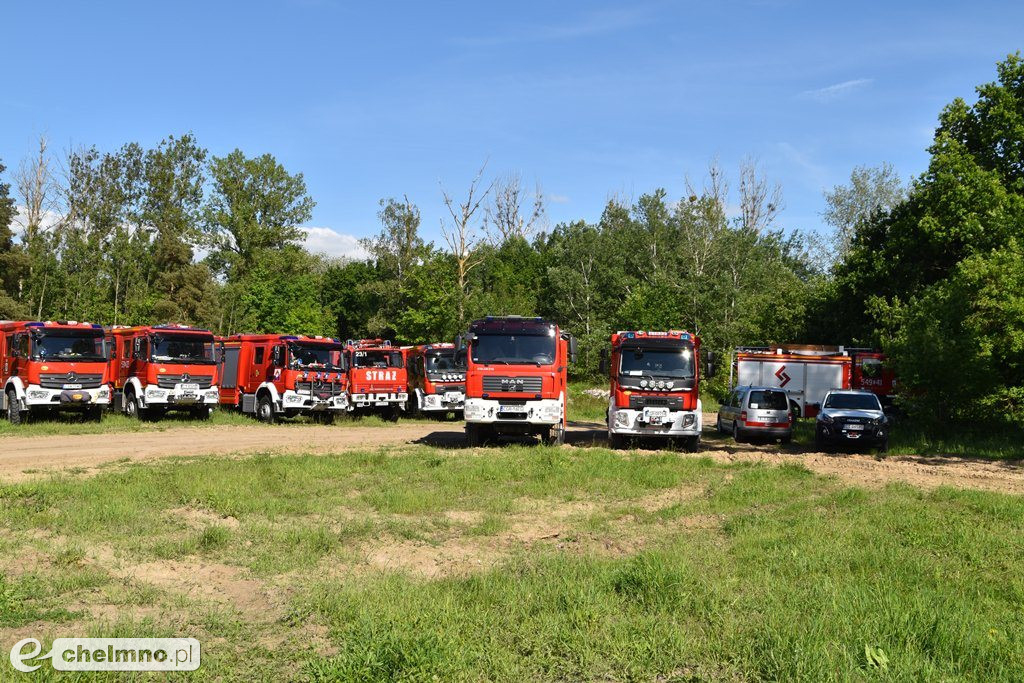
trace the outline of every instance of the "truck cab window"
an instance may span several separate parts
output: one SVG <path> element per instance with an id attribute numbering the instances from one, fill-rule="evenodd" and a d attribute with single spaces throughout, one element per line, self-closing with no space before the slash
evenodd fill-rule
<path id="1" fill-rule="evenodd" d="M 265 347 L 261 346 L 255 347 L 254 360 L 255 365 L 261 365 L 264 363 L 265 355 Z"/>

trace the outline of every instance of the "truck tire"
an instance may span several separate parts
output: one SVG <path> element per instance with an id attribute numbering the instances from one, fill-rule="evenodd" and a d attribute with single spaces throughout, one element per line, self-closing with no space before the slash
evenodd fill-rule
<path id="1" fill-rule="evenodd" d="M 312 414 L 313 422 L 320 425 L 333 425 L 334 423 L 335 417 L 333 413 L 324 411 L 326 412 L 316 412 Z"/>
<path id="2" fill-rule="evenodd" d="M 264 392 L 257 400 L 256 416 L 259 421 L 268 424 L 274 424 L 276 420 L 273 403 L 269 394 Z"/>
<path id="3" fill-rule="evenodd" d="M 610 448 L 614 450 L 620 450 L 624 448 L 626 444 L 626 440 L 624 435 L 611 432 L 608 433 L 608 440 Z"/>
<path id="4" fill-rule="evenodd" d="M 101 422 L 103 417 L 104 407 L 102 406 L 93 406 L 87 410 L 85 416 L 88 421 L 97 422 Z"/>
<path id="5" fill-rule="evenodd" d="M 467 445 L 472 448 L 481 446 L 481 429 L 480 425 L 473 423 L 467 423 L 465 426 L 465 430 Z"/>
<path id="6" fill-rule="evenodd" d="M 23 423 L 23 417 L 17 397 L 16 392 L 12 389 L 7 392 L 7 415 L 9 422 L 13 425 L 19 425 Z"/>
<path id="7" fill-rule="evenodd" d="M 140 405 L 138 399 L 133 391 L 126 394 L 124 399 L 125 411 L 126 415 L 130 418 L 137 419 L 144 422 L 146 418 L 145 411 Z"/>
<path id="8" fill-rule="evenodd" d="M 700 435 L 687 437 L 683 439 L 683 449 L 687 452 L 693 453 L 699 451 L 700 441 Z"/>
<path id="9" fill-rule="evenodd" d="M 546 433 L 542 434 L 542 441 L 545 445 L 554 446 L 562 446 L 565 442 L 565 429 L 563 425 L 559 424 L 559 425 L 549 428 Z"/>
<path id="10" fill-rule="evenodd" d="M 386 410 L 382 416 L 384 420 L 398 423 L 400 415 L 400 410 L 396 404 L 388 410 Z"/>
<path id="11" fill-rule="evenodd" d="M 211 408 L 204 406 L 192 408 L 191 417 L 196 420 L 203 421 L 207 421 L 211 418 L 212 412 Z"/>

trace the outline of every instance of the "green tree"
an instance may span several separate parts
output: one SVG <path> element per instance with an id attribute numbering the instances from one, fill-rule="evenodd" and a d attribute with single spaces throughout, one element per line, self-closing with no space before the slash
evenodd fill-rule
<path id="1" fill-rule="evenodd" d="M 1 181 L 6 167 L 0 162 L 0 318 L 12 318 L 24 316 L 24 309 L 11 294 L 16 293 L 22 269 L 22 258 L 14 243 L 14 236 L 11 226 L 16 215 L 14 200 L 10 195 L 10 185 Z"/>
<path id="2" fill-rule="evenodd" d="M 243 276 L 253 268 L 258 257 L 270 250 L 281 250 L 286 247 L 300 245 L 304 237 L 298 225 L 311 219 L 315 202 L 308 194 L 302 173 L 291 174 L 270 154 L 248 159 L 241 151 L 236 149 L 225 157 L 215 157 L 210 161 L 211 195 L 205 208 L 206 243 L 212 249 L 211 260 L 217 270 L 231 278 Z"/>

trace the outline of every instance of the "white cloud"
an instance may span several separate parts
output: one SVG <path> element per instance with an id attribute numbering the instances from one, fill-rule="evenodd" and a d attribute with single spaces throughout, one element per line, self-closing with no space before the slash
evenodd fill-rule
<path id="1" fill-rule="evenodd" d="M 867 78 L 859 78 L 838 83 L 817 89 L 804 91 L 799 95 L 803 98 L 810 99 L 820 102 L 829 102 L 842 97 L 852 92 L 863 88 L 873 83 L 875 79 Z"/>
<path id="2" fill-rule="evenodd" d="M 305 245 L 308 250 L 315 253 L 320 253 L 333 257 L 339 257 L 354 260 L 362 260 L 367 259 L 369 255 L 358 242 L 358 238 L 351 235 L 339 233 L 330 228 L 322 227 L 301 227 L 300 229 L 306 233 Z"/>
<path id="3" fill-rule="evenodd" d="M 543 197 L 549 201 L 549 202 L 557 204 L 567 203 L 571 200 L 568 196 L 559 194 L 547 194 Z"/>

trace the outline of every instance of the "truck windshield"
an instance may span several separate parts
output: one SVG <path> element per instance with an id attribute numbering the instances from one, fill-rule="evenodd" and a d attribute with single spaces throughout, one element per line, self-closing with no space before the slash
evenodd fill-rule
<path id="1" fill-rule="evenodd" d="M 503 364 L 508 365 L 521 364 L 549 365 L 555 362 L 556 338 L 550 335 L 528 335 L 479 334 L 472 343 L 471 350 L 473 363 L 484 364 Z"/>
<path id="2" fill-rule="evenodd" d="M 32 356 L 40 360 L 65 361 L 105 361 L 103 336 L 89 334 L 78 331 L 63 331 L 53 330 L 35 335 Z"/>
<path id="3" fill-rule="evenodd" d="M 158 335 L 153 338 L 151 356 L 151 360 L 155 362 L 207 364 L 214 364 L 213 340 L 195 336 L 168 336 Z"/>
<path id="4" fill-rule="evenodd" d="M 341 370 L 340 364 L 340 349 L 325 345 L 317 345 L 293 344 L 289 347 L 291 359 L 290 368 L 316 368 L 332 370 Z"/>
<path id="5" fill-rule="evenodd" d="M 425 365 L 427 373 L 439 373 L 460 369 L 456 367 L 454 350 L 448 351 L 440 351 L 426 354 L 425 359 Z"/>
<path id="6" fill-rule="evenodd" d="M 370 350 L 355 350 L 353 353 L 353 365 L 357 368 L 399 368 L 403 367 L 402 358 L 401 351 Z"/>
<path id="7" fill-rule="evenodd" d="M 872 394 L 856 394 L 837 393 L 829 395 L 825 402 L 824 408 L 843 410 L 866 410 L 881 411 L 882 409 L 878 398 Z"/>
<path id="8" fill-rule="evenodd" d="M 621 350 L 620 374 L 628 376 L 646 376 L 680 378 L 692 378 L 694 374 L 694 365 L 693 350 L 687 347 L 670 349 L 662 348 L 629 347 Z"/>

